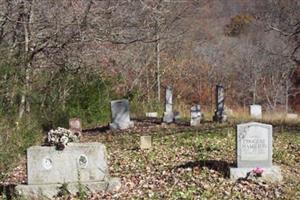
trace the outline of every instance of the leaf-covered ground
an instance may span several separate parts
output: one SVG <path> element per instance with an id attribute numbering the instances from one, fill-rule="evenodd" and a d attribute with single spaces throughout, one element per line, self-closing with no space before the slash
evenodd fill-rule
<path id="1" fill-rule="evenodd" d="M 275 127 L 273 131 L 273 163 L 281 167 L 284 180 L 281 184 L 269 184 L 261 182 L 247 181 L 232 182 L 229 178 L 229 167 L 235 166 L 235 125 L 227 124 L 216 125 L 211 123 L 205 123 L 198 128 L 193 128 L 183 125 L 161 125 L 152 123 L 136 122 L 137 127 L 128 131 L 111 132 L 101 128 L 91 129 L 84 133 L 83 142 L 100 142 L 106 144 L 111 176 L 121 178 L 122 187 L 118 192 L 108 193 L 90 194 L 85 198 L 92 199 L 300 199 L 300 127 Z M 6 181 L 12 183 L 26 182 L 24 167 L 25 160 L 11 174 Z M 149 150 L 140 150 L 139 145 L 141 135 L 152 135 L 153 141 L 153 148 Z M 70 197 L 63 197 L 60 199 L 70 199 Z"/>

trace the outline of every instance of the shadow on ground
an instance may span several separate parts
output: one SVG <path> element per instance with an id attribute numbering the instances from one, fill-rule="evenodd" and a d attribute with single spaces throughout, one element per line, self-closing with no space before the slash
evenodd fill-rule
<path id="1" fill-rule="evenodd" d="M 109 126 L 107 125 L 105 126 L 101 126 L 93 128 L 87 129 L 85 129 L 81 132 L 85 133 L 92 134 L 104 133 L 108 131 L 109 130 L 110 130 Z"/>
<path id="2" fill-rule="evenodd" d="M 230 163 L 225 161 L 217 160 L 202 160 L 198 161 L 188 162 L 187 163 L 180 165 L 174 168 L 177 169 L 184 168 L 182 169 L 189 168 L 194 168 L 198 167 L 200 168 L 207 167 L 208 169 L 217 171 L 222 174 L 225 178 L 228 178 L 229 176 L 229 169 L 230 167 L 234 167 L 234 163 Z"/>
<path id="3" fill-rule="evenodd" d="M 14 188 L 17 186 L 13 184 L 8 184 L 10 185 L 0 185 L 0 200 L 2 196 L 3 200 L 4 199 L 10 200 L 14 198 L 15 195 Z"/>

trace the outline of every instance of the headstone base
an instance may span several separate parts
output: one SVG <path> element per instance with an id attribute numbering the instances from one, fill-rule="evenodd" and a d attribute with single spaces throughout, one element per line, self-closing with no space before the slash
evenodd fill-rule
<path id="1" fill-rule="evenodd" d="M 171 123 L 174 122 L 174 113 L 172 112 L 164 112 L 163 121 L 163 122 L 167 123 Z"/>
<path id="2" fill-rule="evenodd" d="M 60 193 L 58 192 L 62 192 L 62 184 L 46 184 L 42 185 L 17 185 L 15 189 L 16 191 L 16 195 L 23 197 L 26 199 L 53 199 Z M 121 187 L 121 183 L 119 178 L 112 178 L 108 181 L 91 182 L 81 183 L 84 188 L 86 192 L 96 193 L 101 191 L 105 191 L 106 192 L 119 190 Z M 63 189 L 66 190 L 71 194 L 75 196 L 78 191 L 79 193 L 79 183 L 67 183 L 67 187 Z"/>
<path id="3" fill-rule="evenodd" d="M 234 181 L 238 180 L 239 179 L 246 179 L 259 180 L 273 183 L 276 182 L 281 182 L 283 179 L 280 168 L 277 166 L 271 166 L 273 167 L 266 168 L 262 168 L 263 170 L 261 177 L 256 177 L 249 175 L 253 169 L 254 168 L 230 168 L 230 179 Z"/>
<path id="4" fill-rule="evenodd" d="M 201 125 L 201 119 L 199 118 L 195 119 L 192 119 L 190 122 L 190 126 L 192 126 L 196 127 Z"/>
<path id="5" fill-rule="evenodd" d="M 133 121 L 129 121 L 131 122 L 124 124 L 126 123 L 122 124 L 110 123 L 109 126 L 110 129 L 120 129 L 122 130 L 134 127 L 134 123 Z"/>

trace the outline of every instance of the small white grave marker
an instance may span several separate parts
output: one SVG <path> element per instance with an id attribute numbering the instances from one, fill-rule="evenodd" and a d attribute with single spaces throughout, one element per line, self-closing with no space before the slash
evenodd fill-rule
<path id="1" fill-rule="evenodd" d="M 141 136 L 140 138 L 141 142 L 140 140 L 141 144 L 141 147 L 140 145 L 141 149 L 150 149 L 152 146 L 152 137 L 150 136 Z"/>
<path id="2" fill-rule="evenodd" d="M 154 118 L 158 117 L 158 113 L 156 112 L 147 112 L 146 115 L 146 117 L 153 118 Z"/>
<path id="3" fill-rule="evenodd" d="M 250 105 L 250 115 L 252 118 L 261 119 L 262 119 L 262 109 L 261 105 Z"/>

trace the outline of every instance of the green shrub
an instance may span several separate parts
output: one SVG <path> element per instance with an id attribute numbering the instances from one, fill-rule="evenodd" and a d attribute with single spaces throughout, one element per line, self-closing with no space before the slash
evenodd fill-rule
<path id="1" fill-rule="evenodd" d="M 21 156 L 25 154 L 27 148 L 38 143 L 41 143 L 43 136 L 41 128 L 35 123 L 31 119 L 23 120 L 18 123 L 13 124 L 9 121 L 2 118 L 0 121 L 0 135 L 1 139 L 0 152 L 0 169 L 1 175 L 0 179 L 5 177 L 5 172 L 15 165 L 19 160 Z"/>

